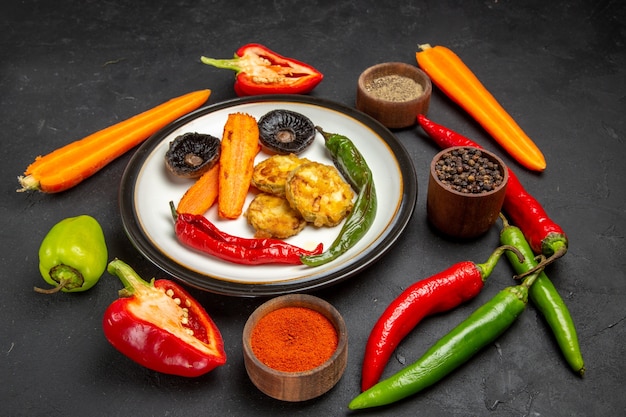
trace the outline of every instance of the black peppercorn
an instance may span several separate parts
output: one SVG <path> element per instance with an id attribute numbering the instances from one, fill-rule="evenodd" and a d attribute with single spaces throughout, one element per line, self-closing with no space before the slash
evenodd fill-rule
<path id="1" fill-rule="evenodd" d="M 447 185 L 454 190 L 459 192 L 477 194 L 491 191 L 499 186 L 503 182 L 502 168 L 499 164 L 482 155 L 481 150 L 476 148 L 459 148 L 446 153 L 442 157 L 435 166 L 438 179 L 443 183 Z"/>

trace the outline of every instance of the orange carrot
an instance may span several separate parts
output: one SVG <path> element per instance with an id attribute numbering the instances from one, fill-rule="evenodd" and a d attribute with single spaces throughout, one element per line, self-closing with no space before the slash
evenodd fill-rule
<path id="1" fill-rule="evenodd" d="M 241 215 L 250 184 L 254 166 L 254 159 L 260 150 L 259 133 L 257 122 L 253 116 L 242 113 L 229 114 L 224 128 L 221 145 L 218 200 L 218 213 L 221 218 L 234 219 Z"/>
<path id="2" fill-rule="evenodd" d="M 542 152 L 471 71 L 454 52 L 443 46 L 432 47 L 427 44 L 419 45 L 421 51 L 416 52 L 416 58 L 419 65 L 428 75 L 434 84 L 450 98 L 463 108 L 512 156 L 521 164 L 530 170 L 543 171 L 546 167 L 546 162 Z"/>
<path id="3" fill-rule="evenodd" d="M 94 174 L 109 163 L 129 150 L 142 142 L 162 128 L 182 116 L 196 109 L 206 102 L 210 95 L 211 90 L 200 90 L 170 100 L 156 107 L 64 146 L 44 156 L 38 156 L 35 160 L 18 179 L 22 187 L 17 191 L 37 190 L 48 193 L 55 193 L 69 189 Z"/>
<path id="4" fill-rule="evenodd" d="M 217 198 L 218 193 L 219 175 L 219 161 L 211 168 L 196 180 L 186 192 L 181 199 L 176 209 L 177 213 L 187 213 L 191 214 L 202 215 L 213 205 Z"/>

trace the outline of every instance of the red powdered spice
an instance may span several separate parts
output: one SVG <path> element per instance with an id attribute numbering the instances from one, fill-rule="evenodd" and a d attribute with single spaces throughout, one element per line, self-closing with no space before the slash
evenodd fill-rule
<path id="1" fill-rule="evenodd" d="M 262 363 L 276 370 L 287 372 L 298 372 L 310 370 L 326 362 L 334 353 L 338 344 L 338 337 L 337 332 L 330 320 L 317 311 L 304 307 L 284 307 L 273 311 L 262 317 L 252 330 L 251 339 L 251 346 L 254 354 Z"/>

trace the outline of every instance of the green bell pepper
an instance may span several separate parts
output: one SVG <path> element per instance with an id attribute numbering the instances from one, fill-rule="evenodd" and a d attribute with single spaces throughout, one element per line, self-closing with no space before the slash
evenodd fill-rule
<path id="1" fill-rule="evenodd" d="M 107 266 L 108 260 L 108 253 L 103 231 L 96 219 L 87 215 L 82 215 L 75 217 L 67 218 L 54 225 L 42 241 L 39 251 L 39 268 L 43 279 L 55 287 L 48 289 L 42 289 L 35 286 L 35 291 L 42 293 L 69 292 L 75 292 L 86 291 L 95 285 L 103 274 Z"/>

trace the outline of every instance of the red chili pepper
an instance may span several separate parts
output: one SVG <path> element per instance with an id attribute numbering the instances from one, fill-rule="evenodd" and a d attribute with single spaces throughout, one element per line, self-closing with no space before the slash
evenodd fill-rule
<path id="1" fill-rule="evenodd" d="M 319 244 L 312 252 L 278 239 L 252 239 L 237 237 L 226 233 L 220 230 L 204 216 L 182 213 L 176 215 L 175 230 L 178 240 L 189 247 L 230 262 L 247 265 L 253 265 L 273 263 L 292 264 L 302 264 L 300 257 L 305 256 L 317 255 L 323 252 L 323 243 Z"/>
<path id="2" fill-rule="evenodd" d="M 153 280 L 149 283 L 142 279 L 130 266 L 117 259 L 109 263 L 108 272 L 119 277 L 126 287 L 120 291 L 120 298 L 113 302 L 104 312 L 103 327 L 105 336 L 116 349 L 140 365 L 158 372 L 188 377 L 200 376 L 225 363 L 226 359 L 222 337 L 218 329 L 201 305 L 182 288 L 170 280 Z"/>
<path id="3" fill-rule="evenodd" d="M 548 216 L 545 210 L 533 196 L 527 192 L 513 171 L 509 168 L 509 181 L 507 186 L 503 209 L 514 224 L 520 227 L 534 252 L 545 255 L 548 259 L 540 265 L 544 267 L 565 254 L 568 248 L 568 239 L 563 229 Z M 443 126 L 437 124 L 420 114 L 417 118 L 420 125 L 429 136 L 442 148 L 446 148 L 454 146 L 463 146 L 482 147 L 469 139 Z"/>
<path id="4" fill-rule="evenodd" d="M 469 261 L 460 262 L 437 274 L 413 284 L 406 289 L 388 306 L 372 329 L 366 347 L 362 369 L 362 391 L 367 390 L 378 382 L 391 355 L 402 340 L 424 317 L 450 310 L 471 299 L 480 293 L 485 282 L 505 250 L 509 250 L 517 254 L 521 262 L 523 258 L 517 249 L 511 246 L 503 245 L 496 249 L 485 263 L 479 265 Z"/>
<path id="5" fill-rule="evenodd" d="M 238 96 L 245 96 L 265 94 L 305 94 L 313 90 L 323 80 L 323 74 L 311 66 L 297 60 L 282 56 L 262 45 L 252 43 L 239 48 L 233 59 L 217 59 L 201 57 L 202 62 L 219 68 L 230 69 L 237 72 L 235 86 L 235 91 Z"/>

